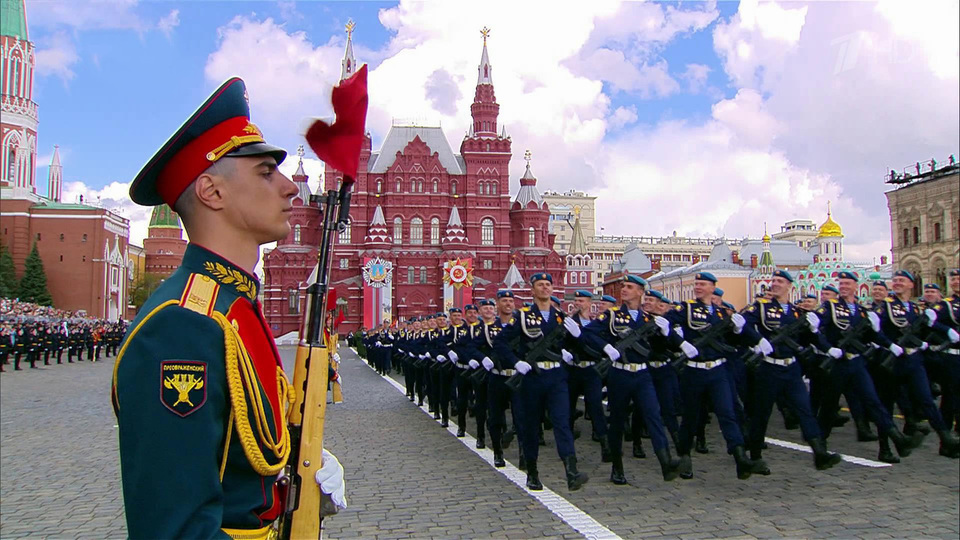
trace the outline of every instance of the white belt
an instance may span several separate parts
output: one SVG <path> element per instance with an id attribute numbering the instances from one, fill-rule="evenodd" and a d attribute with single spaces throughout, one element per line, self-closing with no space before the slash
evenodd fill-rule
<path id="1" fill-rule="evenodd" d="M 504 369 L 502 370 L 492 369 L 491 368 L 490 373 L 497 375 L 506 376 L 511 376 L 517 373 L 515 369 Z"/>
<path id="2" fill-rule="evenodd" d="M 723 364 L 726 362 L 726 358 L 721 358 L 715 360 L 704 362 L 699 362 L 688 360 L 686 365 L 699 369 L 710 370 Z"/>
<path id="3" fill-rule="evenodd" d="M 650 367 L 655 368 L 660 368 L 665 366 L 669 363 L 665 361 L 649 361 L 648 363 Z"/>
<path id="4" fill-rule="evenodd" d="M 959 356 L 960 356 L 960 348 L 952 348 L 951 349 L 947 349 L 943 350 L 948 354 Z"/>
<path id="5" fill-rule="evenodd" d="M 616 362 L 617 363 L 613 363 L 612 367 L 622 370 L 635 373 L 647 369 L 647 364 L 645 363 L 638 364 L 634 363 L 630 363 L 628 364 Z"/>
<path id="6" fill-rule="evenodd" d="M 549 370 L 553 369 L 558 368 L 562 365 L 560 362 L 537 362 L 537 367 L 542 370 Z"/>
<path id="7" fill-rule="evenodd" d="M 583 362 L 580 362 L 576 364 L 575 365 L 574 363 L 575 367 L 585 368 L 594 366 L 597 363 L 594 361 L 587 361 Z"/>
<path id="8" fill-rule="evenodd" d="M 918 348 L 905 348 L 904 350 L 904 354 L 907 355 L 911 355 L 916 353 L 920 351 L 920 349 Z"/>
<path id="9" fill-rule="evenodd" d="M 791 365 L 796 362 L 796 358 L 792 357 L 783 359 L 773 358 L 765 356 L 764 355 L 763 360 L 764 361 L 771 364 L 785 367 Z"/>

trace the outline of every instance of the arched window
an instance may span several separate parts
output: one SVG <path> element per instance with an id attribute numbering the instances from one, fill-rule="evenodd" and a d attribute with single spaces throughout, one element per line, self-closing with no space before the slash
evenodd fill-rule
<path id="1" fill-rule="evenodd" d="M 294 243 L 299 244 L 301 243 L 301 227 L 299 224 L 294 226 Z"/>
<path id="2" fill-rule="evenodd" d="M 433 193 L 438 193 L 439 189 L 439 183 L 437 179 L 433 179 Z"/>
<path id="3" fill-rule="evenodd" d="M 486 143 L 486 151 L 489 152 L 490 152 L 490 143 Z"/>
<path id="4" fill-rule="evenodd" d="M 906 247 L 909 243 L 909 233 L 907 228 L 902 229 L 902 246 Z"/>
<path id="5" fill-rule="evenodd" d="M 934 224 L 934 238 L 933 240 L 938 243 L 941 239 L 941 226 L 939 222 L 935 223 Z"/>
<path id="6" fill-rule="evenodd" d="M 426 284 L 427 282 L 427 270 L 425 266 L 421 266 L 420 269 L 420 283 L 422 284 Z"/>
<path id="7" fill-rule="evenodd" d="M 16 155 L 15 148 L 11 146 L 8 153 L 8 181 L 12 183 L 16 182 Z"/>
<path id="8" fill-rule="evenodd" d="M 497 195 L 498 187 L 498 186 L 497 182 L 493 182 L 491 185 L 493 195 Z"/>
<path id="9" fill-rule="evenodd" d="M 62 243 L 64 240 L 64 234 L 61 233 L 59 236 L 59 239 Z"/>
<path id="10" fill-rule="evenodd" d="M 411 220 L 410 235 L 410 243 L 412 244 L 419 245 L 423 243 L 423 232 L 422 219 L 416 217 Z"/>
<path id="11" fill-rule="evenodd" d="M 82 242 L 87 242 L 88 237 L 87 234 L 83 234 L 82 237 Z"/>
<path id="12" fill-rule="evenodd" d="M 398 177 L 395 181 L 396 183 L 396 192 L 398 192 L 398 193 L 402 191 L 402 179 Z"/>
<path id="13" fill-rule="evenodd" d="M 489 218 L 484 218 L 481 223 L 481 245 L 489 246 L 494 244 L 494 224 L 493 220 Z"/>
<path id="14" fill-rule="evenodd" d="M 919 227 L 913 227 L 913 243 L 917 245 L 920 241 L 920 232 Z"/>
<path id="15" fill-rule="evenodd" d="M 587 284 L 588 282 L 587 277 L 587 273 L 585 272 L 581 272 L 580 275 L 580 280 L 582 284 Z"/>
<path id="16" fill-rule="evenodd" d="M 299 290 L 292 288 L 288 290 L 288 314 L 295 314 L 299 313 L 300 302 L 299 301 Z"/>
<path id="17" fill-rule="evenodd" d="M 528 246 L 531 247 L 535 246 L 536 242 L 536 233 L 534 228 L 530 227 L 528 230 Z"/>
<path id="18" fill-rule="evenodd" d="M 402 234 L 403 227 L 403 223 L 402 218 L 398 216 L 394 219 L 393 236 L 393 240 L 395 244 L 401 244 L 402 240 L 403 232 Z"/>
<path id="19" fill-rule="evenodd" d="M 452 181 L 450 185 L 450 191 L 452 195 L 456 195 L 458 194 L 457 189 L 458 191 L 458 184 L 456 181 Z"/>
<path id="20" fill-rule="evenodd" d="M 440 222 L 438 218 L 435 217 L 431 219 L 431 230 L 430 234 L 431 244 L 436 245 L 440 244 Z"/>
<path id="21" fill-rule="evenodd" d="M 376 193 L 380 194 L 381 192 L 382 194 L 383 184 L 382 180 L 378 179 L 376 183 Z"/>
<path id="22" fill-rule="evenodd" d="M 407 282 L 411 284 L 415 283 L 415 270 L 416 270 L 414 266 L 410 266 L 408 267 L 407 278 Z"/>
<path id="23" fill-rule="evenodd" d="M 577 284 L 578 282 L 577 274 L 578 273 L 574 272 L 570 274 L 570 280 L 571 284 Z"/>
<path id="24" fill-rule="evenodd" d="M 352 239 L 352 223 L 348 222 L 345 228 L 339 235 L 339 244 L 347 244 L 351 243 Z"/>

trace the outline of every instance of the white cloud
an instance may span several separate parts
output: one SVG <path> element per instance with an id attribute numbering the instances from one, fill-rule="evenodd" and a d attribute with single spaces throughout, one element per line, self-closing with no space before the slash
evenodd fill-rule
<path id="1" fill-rule="evenodd" d="M 48 39 L 43 40 L 36 52 L 36 74 L 39 76 L 54 75 L 58 77 L 65 83 L 74 78 L 75 74 L 72 68 L 79 60 L 75 45 L 65 32 L 57 32 Z"/>
<path id="2" fill-rule="evenodd" d="M 686 71 L 679 77 L 683 80 L 687 82 L 689 92 L 693 94 L 699 94 L 705 87 L 711 69 L 708 65 L 692 63 L 686 65 Z"/>
<path id="3" fill-rule="evenodd" d="M 146 31 L 150 26 L 135 12 L 139 0 L 71 0 L 67 1 L 28 2 L 29 24 L 33 27 L 57 29 L 67 27 L 72 30 L 115 29 L 134 30 L 140 32 Z"/>
<path id="4" fill-rule="evenodd" d="M 632 124 L 638 120 L 637 108 L 633 105 L 626 107 L 620 106 L 614 111 L 609 120 L 611 128 L 616 129 Z"/>
<path id="5" fill-rule="evenodd" d="M 65 181 L 62 187 L 61 200 L 66 203 L 78 203 L 82 194 L 84 204 L 99 206 L 111 211 L 130 221 L 130 233 L 129 242 L 135 245 L 142 246 L 147 233 L 152 207 L 146 207 L 135 204 L 129 197 L 129 190 L 130 182 L 113 182 L 99 189 L 92 188 L 82 181 Z"/>
<path id="6" fill-rule="evenodd" d="M 178 9 L 173 9 L 165 16 L 160 19 L 157 24 L 158 29 L 169 38 L 172 34 L 174 29 L 179 26 L 180 22 Z"/>

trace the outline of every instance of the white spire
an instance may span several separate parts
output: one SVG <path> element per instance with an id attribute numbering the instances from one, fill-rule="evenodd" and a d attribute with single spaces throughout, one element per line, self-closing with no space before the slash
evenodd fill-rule
<path id="1" fill-rule="evenodd" d="M 526 283 L 516 265 L 514 260 L 510 266 L 504 279 L 504 283 L 508 289 L 518 286 L 522 289 Z"/>
<path id="2" fill-rule="evenodd" d="M 467 238 L 466 233 L 463 227 L 457 206 L 453 206 L 450 215 L 443 240 L 443 244 L 460 243 L 467 243 Z"/>
<path id="3" fill-rule="evenodd" d="M 451 212 L 450 217 L 448 221 L 447 227 L 449 228 L 453 227 L 462 228 L 462 223 L 457 206 L 453 206 Z"/>
<path id="4" fill-rule="evenodd" d="M 49 167 L 48 180 L 48 197 L 51 201 L 60 202 L 62 186 L 62 168 L 59 153 L 59 147 L 55 144 L 55 150 Z"/>
<path id="5" fill-rule="evenodd" d="M 378 205 L 375 210 L 375 212 L 370 225 L 375 226 L 379 225 L 385 227 L 386 225 L 384 214 L 380 205 Z"/>
<path id="6" fill-rule="evenodd" d="M 346 27 L 347 39 L 344 57 L 342 61 L 341 81 L 346 79 L 353 75 L 357 68 L 357 63 L 353 53 L 352 38 L 352 34 L 356 25 L 351 19 L 347 22 Z"/>
<path id="7" fill-rule="evenodd" d="M 481 30 L 484 42 L 480 64 L 478 67 L 478 80 L 477 84 L 492 84 L 492 67 L 489 61 L 486 43 L 490 33 L 489 28 L 485 27 Z"/>
<path id="8" fill-rule="evenodd" d="M 383 211 L 380 205 L 377 205 L 366 236 L 365 241 L 372 243 L 392 243 L 392 238 L 388 233 L 388 232 Z"/>

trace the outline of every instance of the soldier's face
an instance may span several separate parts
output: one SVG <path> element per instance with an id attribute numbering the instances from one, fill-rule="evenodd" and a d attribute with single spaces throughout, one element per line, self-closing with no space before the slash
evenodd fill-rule
<path id="1" fill-rule="evenodd" d="M 802 304 L 803 309 L 810 311 L 816 309 L 817 305 L 816 299 L 810 298 L 803 298 L 801 306 Z"/>
<path id="2" fill-rule="evenodd" d="M 960 294 L 960 276 L 951 276 L 949 279 L 949 284 L 952 292 Z"/>
<path id="3" fill-rule="evenodd" d="M 604 312 L 612 308 L 616 304 L 606 301 L 600 301 L 599 303 L 599 307 L 601 312 Z"/>
<path id="4" fill-rule="evenodd" d="M 909 279 L 905 277 L 901 276 L 895 276 L 892 280 L 892 285 L 893 289 L 896 294 L 901 295 L 908 294 L 912 290 L 913 286 L 913 282 Z"/>
<path id="5" fill-rule="evenodd" d="M 643 310 L 648 313 L 655 313 L 656 307 L 659 301 L 654 297 L 646 294 L 643 298 L 641 305 Z"/>
<path id="6" fill-rule="evenodd" d="M 942 297 L 940 291 L 933 289 L 925 288 L 923 295 L 924 300 L 929 304 L 936 303 L 940 301 Z"/>
<path id="7" fill-rule="evenodd" d="M 831 300 L 836 299 L 838 295 L 832 291 L 827 290 L 823 290 L 822 292 L 821 290 L 821 298 L 823 301 L 827 301 Z"/>
<path id="8" fill-rule="evenodd" d="M 489 305 L 479 306 L 479 312 L 481 317 L 486 321 L 491 321 L 495 318 L 496 314 L 496 310 L 495 306 Z"/>
<path id="9" fill-rule="evenodd" d="M 467 311 L 464 315 L 464 319 L 465 319 L 467 323 L 472 324 L 478 320 L 478 312 L 472 309 Z"/>
<path id="10" fill-rule="evenodd" d="M 537 300 L 544 301 L 549 299 L 553 292 L 553 284 L 549 281 L 545 279 L 537 280 L 533 285 L 533 295 Z"/>
<path id="11" fill-rule="evenodd" d="M 716 284 L 708 280 L 694 280 L 694 291 L 696 298 L 702 301 L 709 301 L 708 297 L 712 295 L 716 288 Z"/>
<path id="12" fill-rule="evenodd" d="M 463 315 L 460 313 L 451 313 L 450 318 L 450 322 L 454 325 L 460 325 L 463 321 Z"/>
<path id="13" fill-rule="evenodd" d="M 886 287 L 881 286 L 877 285 L 873 285 L 871 291 L 873 300 L 876 302 L 884 301 L 883 300 L 887 295 L 887 291 Z"/>
<path id="14" fill-rule="evenodd" d="M 275 158 L 267 156 L 234 157 L 236 171 L 223 185 L 227 200 L 222 210 L 226 212 L 228 221 L 260 244 L 264 244 L 286 238 L 291 229 L 289 222 L 292 212 L 292 198 L 299 193 L 296 185 L 278 170 Z"/>
<path id="15" fill-rule="evenodd" d="M 773 295 L 777 297 L 781 297 L 785 294 L 789 293 L 789 291 L 792 285 L 788 280 L 782 277 L 778 276 L 773 276 L 771 283 L 771 291 Z"/>
<path id="16" fill-rule="evenodd" d="M 621 290 L 621 300 L 626 303 L 631 303 L 639 301 L 642 298 L 643 292 L 642 288 L 638 285 L 628 281 L 623 283 L 623 286 Z"/>
<path id="17" fill-rule="evenodd" d="M 591 299 L 582 297 L 577 297 L 574 301 L 577 311 L 583 314 L 589 314 L 591 303 Z"/>
<path id="18" fill-rule="evenodd" d="M 711 301 L 713 305 L 717 307 L 721 306 L 722 302 L 722 298 L 716 294 L 712 294 L 711 297 Z"/>
<path id="19" fill-rule="evenodd" d="M 511 297 L 502 297 L 497 299 L 497 310 L 499 314 L 507 316 L 511 315 L 515 310 L 515 299 Z"/>
<path id="20" fill-rule="evenodd" d="M 847 279 L 839 279 L 838 286 L 841 296 L 845 298 L 850 298 L 856 295 L 857 282 L 855 280 Z"/>

